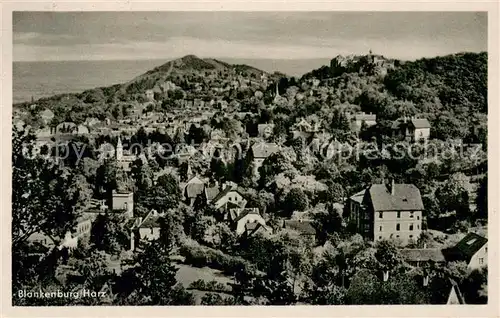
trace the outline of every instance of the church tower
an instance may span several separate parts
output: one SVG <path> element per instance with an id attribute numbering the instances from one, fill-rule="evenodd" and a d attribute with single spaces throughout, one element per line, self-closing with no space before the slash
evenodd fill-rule
<path id="1" fill-rule="evenodd" d="M 118 139 L 116 150 L 116 160 L 118 161 L 122 160 L 123 156 L 123 148 L 122 144 L 121 139 L 119 136 Z"/>

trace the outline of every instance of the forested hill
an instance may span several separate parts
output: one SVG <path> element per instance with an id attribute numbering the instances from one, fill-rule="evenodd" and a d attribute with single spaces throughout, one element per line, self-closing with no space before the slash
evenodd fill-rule
<path id="1" fill-rule="evenodd" d="M 426 58 L 408 62 L 387 59 L 381 56 L 361 56 L 337 57 L 331 60 L 330 66 L 324 66 L 303 76 L 302 80 L 314 77 L 327 82 L 327 86 L 334 90 L 338 99 L 332 102 L 341 104 L 345 103 L 357 105 L 365 112 L 375 113 L 382 122 L 396 119 L 404 113 L 408 115 L 415 115 L 429 119 L 432 124 L 435 136 L 441 138 L 445 137 L 466 138 L 472 128 L 482 128 L 486 133 L 487 115 L 487 52 L 480 53 L 463 53 L 432 58 Z"/>
<path id="2" fill-rule="evenodd" d="M 160 87 L 165 81 L 172 81 L 178 87 L 169 99 L 182 98 L 224 99 L 229 102 L 235 100 L 245 109 L 258 113 L 273 104 L 275 89 L 275 81 L 279 79 L 279 92 L 288 99 L 288 106 L 278 105 L 274 112 L 292 115 L 313 115 L 320 109 L 327 110 L 341 109 L 352 112 L 361 111 L 377 114 L 378 133 L 383 135 L 388 132 L 392 121 L 403 115 L 427 118 L 432 124 L 432 137 L 441 139 L 461 138 L 470 142 L 480 142 L 486 144 L 487 126 L 487 53 L 478 53 L 463 53 L 408 62 L 385 58 L 379 55 L 349 56 L 338 56 L 332 59 L 330 65 L 311 71 L 299 79 L 289 78 L 282 74 L 269 74 L 247 65 L 233 65 L 214 59 L 201 59 L 191 55 L 169 62 L 123 84 L 89 90 L 79 94 L 69 94 L 36 100 L 37 109 L 31 109 L 31 120 L 37 117 L 37 110 L 49 108 L 56 114 L 55 122 L 70 121 L 81 124 L 87 117 L 119 119 L 126 116 L 129 108 L 144 102 L 146 90 Z M 293 102 L 285 92 L 290 88 L 308 98 Z M 169 110 L 172 100 L 160 100 L 158 111 Z M 234 82 L 249 81 L 258 84 L 233 87 Z M 320 80 L 313 95 L 310 87 L 314 78 Z M 258 91 L 264 94 L 260 104 L 253 95 Z M 29 102 L 14 108 L 27 108 Z M 268 77 L 269 81 L 262 81 L 262 76 Z"/>

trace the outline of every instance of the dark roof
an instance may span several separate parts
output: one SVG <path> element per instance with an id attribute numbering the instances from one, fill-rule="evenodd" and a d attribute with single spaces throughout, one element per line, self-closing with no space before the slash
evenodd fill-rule
<path id="1" fill-rule="evenodd" d="M 269 231 L 269 228 L 265 226 L 258 222 L 254 222 L 250 223 L 246 223 L 245 226 L 245 231 L 247 236 L 250 236 L 258 232 L 259 230 L 264 229 L 265 231 Z"/>
<path id="2" fill-rule="evenodd" d="M 416 186 L 412 184 L 394 184 L 394 195 L 391 194 L 387 185 L 383 184 L 374 184 L 366 191 L 372 204 L 374 211 L 393 211 L 416 210 L 423 210 L 424 208 L 420 192 Z"/>
<path id="3" fill-rule="evenodd" d="M 487 243 L 487 239 L 475 233 L 469 233 L 450 250 L 448 255 L 451 259 L 449 260 L 464 260 L 468 261 Z"/>
<path id="4" fill-rule="evenodd" d="M 424 262 L 430 261 L 439 262 L 445 262 L 445 257 L 440 249 L 401 249 L 400 252 L 404 259 L 409 262 L 417 262 L 415 261 Z"/>
<path id="5" fill-rule="evenodd" d="M 243 195 L 236 189 L 231 188 L 233 187 L 227 186 L 226 188 L 218 193 L 213 200 L 213 202 L 216 202 L 222 198 L 229 193 L 229 192 L 234 191 L 238 193 L 243 197 Z"/>
<path id="6" fill-rule="evenodd" d="M 255 158 L 266 158 L 272 154 L 278 151 L 279 149 L 278 145 L 274 143 L 270 143 L 260 142 L 262 143 L 257 143 L 252 146 L 252 151 L 254 159 Z"/>
<path id="7" fill-rule="evenodd" d="M 284 228 L 294 230 L 306 235 L 314 235 L 316 234 L 316 230 L 312 225 L 312 221 L 285 220 L 284 223 Z"/>
<path id="8" fill-rule="evenodd" d="M 240 213 L 234 220 L 234 222 L 238 222 L 240 220 L 244 217 L 250 214 L 253 214 L 260 215 L 258 208 L 244 208 Z"/>
<path id="9" fill-rule="evenodd" d="M 414 118 L 410 120 L 410 121 L 413 126 L 418 129 L 419 128 L 430 128 L 431 126 L 428 120 L 426 119 L 416 119 Z"/>

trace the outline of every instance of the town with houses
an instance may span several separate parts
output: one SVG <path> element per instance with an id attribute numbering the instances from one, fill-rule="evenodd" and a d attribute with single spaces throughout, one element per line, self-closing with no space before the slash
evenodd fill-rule
<path id="1" fill-rule="evenodd" d="M 487 138 L 486 89 L 477 83 L 486 80 L 486 54 L 460 54 L 406 63 L 370 53 L 362 56 L 338 56 L 328 65 L 297 78 L 192 55 L 168 62 L 123 84 L 35 100 L 13 106 L 13 305 L 251 305 L 458 304 L 487 304 Z M 103 293 L 101 298 L 39 298 L 15 297 L 18 290 L 73 291 L 84 289 Z M 465 73 L 478 75 L 467 79 Z"/>

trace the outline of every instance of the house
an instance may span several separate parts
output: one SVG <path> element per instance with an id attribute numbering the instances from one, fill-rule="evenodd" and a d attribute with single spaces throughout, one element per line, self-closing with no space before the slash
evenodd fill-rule
<path id="1" fill-rule="evenodd" d="M 241 235 L 245 233 L 248 234 L 252 233 L 253 234 L 256 232 L 257 228 L 262 226 L 266 229 L 266 225 L 265 221 L 260 214 L 258 209 L 242 209 L 237 217 L 232 221 L 233 227 L 235 230 L 237 235 Z"/>
<path id="2" fill-rule="evenodd" d="M 451 280 L 450 279 L 451 284 L 451 288 L 446 304 L 449 305 L 461 305 L 466 304 L 463 296 L 460 290 L 458 285 L 455 281 Z"/>
<path id="3" fill-rule="evenodd" d="M 304 220 L 298 219 L 300 220 L 284 220 L 283 225 L 283 229 L 288 230 L 290 230 L 298 232 L 301 236 L 305 238 L 312 243 L 314 243 L 316 239 L 316 229 L 312 226 L 312 221 L 308 220 Z"/>
<path id="4" fill-rule="evenodd" d="M 447 261 L 464 261 L 468 264 L 468 268 L 472 270 L 480 268 L 487 265 L 488 258 L 487 257 L 487 239 L 475 233 L 469 233 L 453 247 L 444 251 Z"/>
<path id="5" fill-rule="evenodd" d="M 160 237 L 161 219 L 164 216 L 155 210 L 151 210 L 144 218 L 140 217 L 136 219 L 131 227 L 130 243 L 130 247 L 133 252 L 140 241 L 150 241 L 158 239 Z"/>
<path id="6" fill-rule="evenodd" d="M 198 196 L 204 193 L 205 185 L 205 183 L 200 179 L 196 176 L 194 176 L 188 180 L 182 189 L 185 200 L 191 205 L 193 205 L 195 201 Z"/>
<path id="7" fill-rule="evenodd" d="M 420 192 L 418 188 L 412 184 L 395 184 L 393 179 L 389 184 L 374 184 L 350 197 L 347 204 L 350 214 L 349 221 L 363 237 L 377 241 L 384 239 L 399 239 L 403 244 L 407 244 L 411 240 L 416 240 L 420 235 L 422 231 L 422 212 L 424 208 Z"/>
<path id="8" fill-rule="evenodd" d="M 376 125 L 376 115 L 374 114 L 367 114 L 363 112 L 355 114 L 353 118 L 354 130 L 359 132 L 361 129 L 363 122 L 365 123 L 367 127 L 370 127 Z"/>
<path id="9" fill-rule="evenodd" d="M 430 135 L 430 130 L 431 126 L 427 119 L 411 118 L 404 117 L 395 121 L 392 126 L 393 136 L 403 137 L 405 140 L 413 142 L 418 141 L 425 141 L 429 139 Z"/>
<path id="10" fill-rule="evenodd" d="M 246 205 L 247 201 L 240 192 L 236 189 L 230 186 L 225 186 L 222 191 L 215 196 L 211 202 L 216 209 L 222 209 L 226 210 L 232 207 L 232 206 L 237 207 L 243 207 Z"/>
<path id="11" fill-rule="evenodd" d="M 114 211 L 118 211 L 122 212 L 129 218 L 133 218 L 134 205 L 133 192 L 125 192 L 113 190 L 112 195 L 112 210 Z"/>
<path id="12" fill-rule="evenodd" d="M 262 165 L 265 159 L 271 155 L 279 151 L 279 147 L 276 143 L 272 143 L 260 142 L 259 143 L 255 143 L 251 148 L 252 155 L 254 168 L 254 175 L 258 175 L 258 170 Z"/>
<path id="13" fill-rule="evenodd" d="M 27 238 L 28 242 L 33 244 L 38 245 L 38 244 L 43 246 L 50 250 L 54 248 L 55 246 L 55 242 L 53 238 L 48 235 L 42 232 L 36 232 L 32 234 Z"/>
<path id="14" fill-rule="evenodd" d="M 432 248 L 424 248 L 422 249 L 400 249 L 400 252 L 405 262 L 412 266 L 417 267 L 421 267 L 426 264 L 435 263 L 442 264 L 446 261 L 441 249 Z"/>

